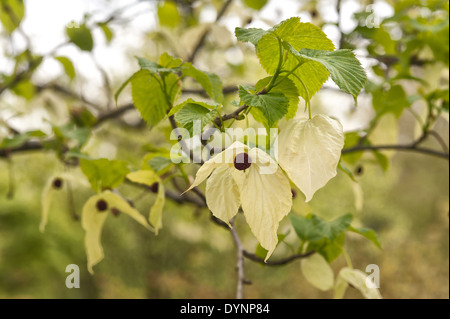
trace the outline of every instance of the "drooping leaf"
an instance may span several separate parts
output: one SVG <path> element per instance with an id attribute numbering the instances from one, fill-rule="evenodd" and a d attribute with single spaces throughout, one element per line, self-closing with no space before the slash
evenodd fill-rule
<path id="1" fill-rule="evenodd" d="M 301 260 L 301 269 L 304 276 L 307 281 L 320 290 L 325 291 L 332 289 L 334 285 L 334 274 L 330 266 L 323 256 L 319 254 L 314 254 Z"/>
<path id="2" fill-rule="evenodd" d="M 278 160 L 279 164 L 298 188 L 306 195 L 306 201 L 310 201 L 316 191 L 326 185 L 327 182 L 337 174 L 336 170 L 341 154 L 341 150 L 344 144 L 344 136 L 342 126 L 338 121 L 323 115 L 317 115 L 310 119 L 296 119 L 290 120 L 284 129 L 280 132 L 278 143 Z"/>
<path id="3" fill-rule="evenodd" d="M 87 24 L 81 24 L 81 25 L 74 27 L 66 27 L 66 33 L 72 43 L 73 43 L 82 50 L 85 51 L 92 51 L 94 45 L 93 38 L 91 32 L 91 30 L 85 25 Z"/>
<path id="4" fill-rule="evenodd" d="M 240 199 L 243 212 L 252 232 L 255 236 L 262 247 L 268 251 L 265 261 L 271 256 L 278 243 L 278 239 L 277 232 L 280 221 L 290 212 L 292 204 L 292 195 L 289 181 L 273 159 L 265 152 L 257 148 L 249 149 L 248 155 L 253 163 L 248 170 L 248 174 L 245 179 L 233 176 L 240 190 Z M 277 188 L 272 186 L 277 184 Z M 233 170 L 235 173 L 240 171 Z"/>
<path id="5" fill-rule="evenodd" d="M 99 25 L 106 39 L 107 43 L 110 43 L 112 40 L 114 36 L 114 35 L 109 26 L 105 23 L 100 23 Z"/>
<path id="6" fill-rule="evenodd" d="M 126 162 L 118 160 L 109 160 L 105 158 L 100 159 L 96 159 L 90 160 L 81 158 L 80 162 L 80 166 L 83 173 L 87 178 L 90 183 L 93 190 L 97 192 L 106 189 L 111 189 L 116 187 L 120 185 L 123 181 L 125 177 L 129 172 Z"/>
<path id="7" fill-rule="evenodd" d="M 151 186 L 155 183 L 158 183 L 158 191 L 156 200 L 150 210 L 149 221 L 154 228 L 155 232 L 155 235 L 158 235 L 158 231 L 162 228 L 162 214 L 165 201 L 165 190 L 162 181 L 158 175 L 154 171 L 148 170 L 141 170 L 132 172 L 127 175 L 127 178 L 131 181 L 149 186 Z"/>
<path id="8" fill-rule="evenodd" d="M 113 208 L 131 217 L 146 228 L 152 230 L 144 217 L 125 200 L 121 197 L 109 191 L 105 191 L 101 193 L 93 196 L 85 203 L 82 212 L 82 228 L 86 231 L 85 238 L 85 243 L 87 258 L 88 271 L 93 275 L 93 266 L 99 263 L 104 258 L 104 254 L 101 242 L 101 234 L 105 220 L 108 214 Z M 100 211 L 97 207 L 100 200 L 106 202 L 106 210 Z"/>
<path id="9" fill-rule="evenodd" d="M 63 67 L 66 74 L 69 78 L 69 79 L 73 80 L 76 74 L 75 71 L 75 69 L 72 62 L 69 58 L 62 56 L 58 56 L 54 58 L 60 62 Z"/>
<path id="10" fill-rule="evenodd" d="M 381 245 L 379 241 L 378 237 L 374 230 L 371 230 L 373 229 L 363 227 L 359 228 L 355 228 L 351 226 L 350 226 L 348 230 L 356 233 L 361 235 L 372 242 L 374 244 L 379 248 L 381 249 Z"/>

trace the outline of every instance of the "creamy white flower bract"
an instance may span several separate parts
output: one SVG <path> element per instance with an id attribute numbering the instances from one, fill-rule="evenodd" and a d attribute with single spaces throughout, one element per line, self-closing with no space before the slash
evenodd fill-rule
<path id="1" fill-rule="evenodd" d="M 280 222 L 290 211 L 292 203 L 292 195 L 289 181 L 277 164 L 268 154 L 257 148 L 250 149 L 245 145 L 239 142 L 235 142 L 225 150 L 204 163 L 198 171 L 195 179 L 189 190 L 198 185 L 208 177 L 205 193 L 207 204 L 213 215 L 229 224 L 230 219 L 235 216 L 241 206 L 251 230 L 264 249 L 268 250 L 266 260 L 271 256 L 278 242 L 277 231 Z M 234 166 L 234 157 L 243 152 L 247 152 L 252 163 L 249 168 L 243 171 L 237 170 Z"/>
<path id="2" fill-rule="evenodd" d="M 324 115 L 317 115 L 310 119 L 293 119 L 289 121 L 279 135 L 278 146 L 278 163 L 288 176 L 294 183 L 304 194 L 307 202 L 311 200 L 315 192 L 327 184 L 327 182 L 337 174 L 337 167 L 341 155 L 341 151 L 344 145 L 344 135 L 342 125 L 336 120 Z"/>

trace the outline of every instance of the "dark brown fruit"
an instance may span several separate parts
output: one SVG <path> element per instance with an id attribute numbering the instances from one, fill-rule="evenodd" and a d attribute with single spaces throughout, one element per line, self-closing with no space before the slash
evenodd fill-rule
<path id="1" fill-rule="evenodd" d="M 105 200 L 101 199 L 97 201 L 96 206 L 97 210 L 101 212 L 105 211 L 106 209 L 107 211 L 108 206 L 107 202 Z"/>
<path id="2" fill-rule="evenodd" d="M 297 192 L 293 189 L 291 189 L 292 197 L 294 200 L 297 196 Z"/>
<path id="3" fill-rule="evenodd" d="M 111 208 L 111 213 L 116 217 L 120 215 L 120 211 L 119 210 L 115 208 Z"/>
<path id="4" fill-rule="evenodd" d="M 247 153 L 239 153 L 241 154 L 237 154 L 234 160 L 234 167 L 238 170 L 242 170 L 240 171 L 247 169 L 251 166 L 251 160 Z"/>
<path id="5" fill-rule="evenodd" d="M 61 189 L 63 185 L 63 180 L 59 178 L 55 178 L 53 181 L 53 188 L 57 189 Z"/>
<path id="6" fill-rule="evenodd" d="M 156 182 L 154 183 L 149 187 L 151 192 L 156 193 L 158 192 L 159 188 L 159 184 L 160 183 Z"/>

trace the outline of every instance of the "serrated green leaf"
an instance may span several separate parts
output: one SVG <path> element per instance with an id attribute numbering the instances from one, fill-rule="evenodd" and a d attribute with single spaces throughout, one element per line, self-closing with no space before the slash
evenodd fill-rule
<path id="1" fill-rule="evenodd" d="M 309 242 L 320 240 L 323 238 L 326 238 L 332 241 L 340 235 L 344 231 L 349 227 L 353 218 L 351 214 L 346 214 L 328 222 L 314 215 L 311 215 L 307 217 L 298 216 L 298 215 L 291 214 L 290 216 L 291 222 L 298 237 L 304 241 L 311 241 Z"/>
<path id="2" fill-rule="evenodd" d="M 167 68 L 171 68 L 171 69 L 180 67 L 183 63 L 182 59 L 173 57 L 166 52 L 164 52 L 159 58 L 159 63 L 162 67 Z"/>
<path id="3" fill-rule="evenodd" d="M 177 73 L 181 71 L 181 68 L 177 66 L 178 67 L 166 67 L 154 62 L 142 57 L 136 57 L 138 61 L 138 63 L 141 69 L 148 70 L 152 73 Z"/>
<path id="4" fill-rule="evenodd" d="M 92 35 L 90 29 L 84 24 L 83 24 L 76 27 L 66 27 L 66 33 L 72 43 L 73 43 L 81 49 L 81 50 L 86 51 L 92 51 L 94 44 Z"/>
<path id="5" fill-rule="evenodd" d="M 258 28 L 242 28 L 238 27 L 236 28 L 235 29 L 235 35 L 238 40 L 242 42 L 250 42 L 256 46 L 261 38 L 265 35 L 269 33 L 268 31 Z"/>
<path id="6" fill-rule="evenodd" d="M 327 69 L 333 80 L 339 87 L 341 89 L 346 92 L 351 94 L 355 98 L 359 94 L 367 79 L 365 72 L 360 63 L 356 58 L 354 54 L 351 50 L 339 50 L 330 52 L 328 51 L 320 50 L 302 49 L 298 51 L 290 45 L 287 45 L 288 50 L 295 56 L 303 59 L 315 61 L 320 63 Z"/>
<path id="7" fill-rule="evenodd" d="M 182 70 L 183 75 L 191 77 L 200 84 L 211 99 L 218 103 L 222 103 L 224 98 L 223 95 L 222 83 L 219 77 L 215 74 L 199 70 L 199 69 L 195 68 L 192 64 L 187 62 L 183 64 L 183 72 Z"/>
<path id="8" fill-rule="evenodd" d="M 174 27 L 178 26 L 181 21 L 181 17 L 178 11 L 178 9 L 176 3 L 171 1 L 164 1 L 158 6 L 157 13 L 160 25 L 166 26 L 172 28 L 176 28 Z"/>
<path id="9" fill-rule="evenodd" d="M 168 114 L 168 116 L 174 115 L 175 114 L 185 106 L 191 104 L 196 104 L 204 107 L 209 109 L 213 109 L 217 107 L 219 105 L 205 102 L 199 102 L 194 100 L 190 98 L 187 99 L 187 100 L 173 107 Z"/>
<path id="10" fill-rule="evenodd" d="M 192 136 L 201 132 L 205 126 L 209 124 L 217 115 L 217 110 L 214 109 L 212 110 L 198 103 L 186 103 L 175 115 L 175 119 L 183 128 L 187 129 Z M 194 133 L 194 127 L 197 130 Z"/>
<path id="11" fill-rule="evenodd" d="M 301 260 L 301 269 L 303 274 L 307 281 L 320 290 L 325 291 L 332 289 L 334 285 L 334 275 L 333 271 L 327 261 L 319 254 L 314 254 L 310 256 Z"/>
<path id="12" fill-rule="evenodd" d="M 112 189 L 120 185 L 123 181 L 125 177 L 129 172 L 126 162 L 118 160 L 109 160 L 104 158 L 100 159 L 96 159 L 90 160 L 81 158 L 80 163 L 80 167 L 83 173 L 87 178 L 90 183 L 93 190 L 97 192 L 106 189 Z"/>
<path id="13" fill-rule="evenodd" d="M 361 235 L 372 242 L 373 243 L 379 248 L 381 249 L 382 248 L 377 235 L 374 230 L 367 228 L 362 227 L 360 228 L 355 228 L 351 226 L 348 229 L 349 231 L 354 232 Z"/>
<path id="14" fill-rule="evenodd" d="M 124 81 L 114 95 L 114 99 L 117 106 L 117 101 L 119 96 L 121 93 L 132 79 L 134 75 L 130 76 L 125 82 Z"/>
<path id="15" fill-rule="evenodd" d="M 239 86 L 239 96 L 242 101 L 246 104 L 258 108 L 262 112 L 266 120 L 269 127 L 273 127 L 276 123 L 279 120 L 288 113 L 289 100 L 283 93 L 279 92 L 274 93 L 270 92 L 266 94 L 254 94 L 247 91 L 243 86 Z"/>
<path id="16" fill-rule="evenodd" d="M 288 78 L 284 78 L 284 79 L 276 83 L 279 83 L 271 89 L 270 92 L 273 93 L 279 92 L 286 96 L 289 100 L 289 105 L 288 110 L 285 116 L 287 120 L 293 118 L 296 114 L 298 107 L 299 99 L 299 95 L 298 90 L 296 86 L 293 81 Z M 255 91 L 259 92 L 268 85 L 272 77 L 267 77 L 260 80 L 255 84 Z"/>
<path id="17" fill-rule="evenodd" d="M 132 97 L 135 106 L 140 113 L 143 119 L 147 122 L 150 127 L 153 127 L 159 123 L 165 117 L 167 112 L 172 105 L 179 92 L 179 84 L 178 77 L 174 74 L 166 74 L 165 79 L 166 87 L 168 90 L 167 94 L 164 93 L 162 87 L 162 79 L 155 75 L 152 75 L 149 70 L 140 70 L 134 74 L 131 80 Z"/>
<path id="18" fill-rule="evenodd" d="M 0 11 L 0 21 L 7 32 L 11 33 L 18 27 L 22 20 L 24 16 L 25 12 L 25 8 L 23 0 L 2 0 L 0 6 L 1 10 Z"/>

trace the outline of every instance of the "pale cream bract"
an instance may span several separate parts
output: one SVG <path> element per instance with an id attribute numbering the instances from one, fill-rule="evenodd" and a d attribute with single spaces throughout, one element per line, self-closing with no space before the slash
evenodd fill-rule
<path id="1" fill-rule="evenodd" d="M 294 119 L 290 120 L 280 134 L 278 140 L 278 163 L 288 176 L 294 183 L 304 194 L 307 202 L 311 200 L 316 191 L 326 185 L 327 182 L 337 174 L 337 168 L 344 143 L 344 137 L 342 125 L 336 120 L 324 115 L 317 115 L 310 119 Z"/>
<path id="2" fill-rule="evenodd" d="M 266 261 L 270 256 L 276 247 L 278 241 L 277 234 L 279 223 L 290 211 L 292 203 L 291 187 L 289 181 L 273 159 L 265 152 L 257 148 L 250 149 L 245 145 L 239 142 L 235 142 L 225 150 L 204 163 L 198 171 L 195 179 L 189 190 L 198 185 L 208 177 L 205 193 L 207 204 L 214 216 L 229 224 L 230 219 L 235 216 L 241 206 L 251 230 L 264 249 L 268 250 Z M 252 163 L 250 167 L 244 171 L 237 170 L 234 166 L 234 159 L 236 155 L 246 151 Z"/>

